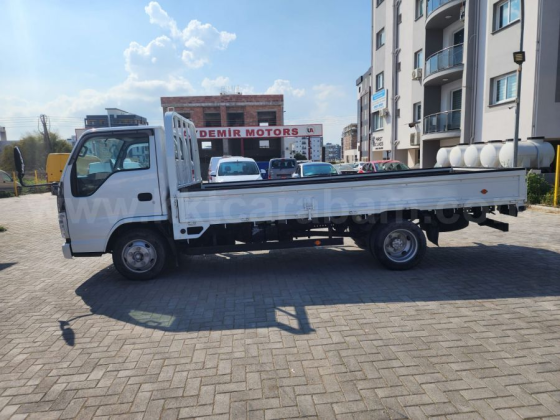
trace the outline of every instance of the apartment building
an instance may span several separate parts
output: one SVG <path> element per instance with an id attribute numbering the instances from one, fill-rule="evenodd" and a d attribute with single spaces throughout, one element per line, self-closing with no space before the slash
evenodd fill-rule
<path id="1" fill-rule="evenodd" d="M 319 162 L 322 160 L 323 137 L 297 137 L 290 145 L 290 157 L 294 157 L 299 154 L 305 156 L 305 159 L 310 161 Z"/>
<path id="2" fill-rule="evenodd" d="M 372 81 L 371 74 L 371 66 L 367 72 L 360 76 L 356 81 L 357 93 L 357 147 L 360 158 L 360 160 L 370 160 L 373 156 L 371 155 L 370 132 L 371 110 Z"/>
<path id="3" fill-rule="evenodd" d="M 372 88 L 370 141 L 374 158 L 382 158 L 382 152 L 411 166 L 419 162 L 422 167 L 433 167 L 440 147 L 510 138 L 514 136 L 518 67 L 513 60 L 513 53 L 520 49 L 521 21 L 521 0 L 372 0 Z M 560 0 L 525 0 L 524 35 L 524 49 L 527 59 L 523 66 L 520 102 L 520 138 L 542 136 L 555 145 L 560 142 L 560 23 Z"/>
<path id="4" fill-rule="evenodd" d="M 357 123 L 353 123 L 348 125 L 343 129 L 342 134 L 341 141 L 343 157 L 344 162 L 349 163 L 355 162 L 359 160 L 357 141 L 358 136 Z"/>
<path id="5" fill-rule="evenodd" d="M 341 145 L 329 143 L 328 143 L 323 146 L 324 152 L 324 159 L 322 159 L 326 162 L 338 162 L 342 160 L 342 149 Z"/>

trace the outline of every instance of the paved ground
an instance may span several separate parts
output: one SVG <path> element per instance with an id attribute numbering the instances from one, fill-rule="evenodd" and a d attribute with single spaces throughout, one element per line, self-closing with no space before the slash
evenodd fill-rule
<path id="1" fill-rule="evenodd" d="M 0 221 L 9 231 L 0 234 L 0 418 L 90 418 L 94 417 L 171 418 L 202 417 L 244 419 L 305 417 L 330 418 L 506 418 L 560 416 L 560 217 L 553 214 L 526 212 L 519 219 L 507 218 L 512 224 L 508 234 L 476 226 L 457 233 L 442 235 L 441 248 L 430 248 L 422 265 L 413 271 L 398 273 L 383 270 L 367 253 L 349 245 L 335 249 L 298 250 L 188 258 L 181 269 L 170 272 L 157 281 L 138 283 L 123 280 L 111 266 L 109 257 L 65 261 L 61 256 L 54 197 L 44 195 L 0 200 Z"/>

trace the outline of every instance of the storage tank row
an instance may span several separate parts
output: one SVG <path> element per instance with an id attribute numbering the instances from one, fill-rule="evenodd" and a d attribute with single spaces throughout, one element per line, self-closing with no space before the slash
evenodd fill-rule
<path id="1" fill-rule="evenodd" d="M 436 167 L 483 167 L 487 168 L 508 167 L 512 167 L 514 146 L 512 140 L 503 141 L 499 140 L 494 140 L 486 143 L 476 143 L 469 145 L 459 145 L 452 147 L 446 147 L 439 149 L 436 158 Z M 518 146 L 518 152 L 517 167 L 522 167 L 530 169 L 548 168 L 554 160 L 555 153 L 553 147 L 550 143 L 544 142 L 543 138 L 538 138 L 529 138 L 524 141 L 519 141 Z"/>

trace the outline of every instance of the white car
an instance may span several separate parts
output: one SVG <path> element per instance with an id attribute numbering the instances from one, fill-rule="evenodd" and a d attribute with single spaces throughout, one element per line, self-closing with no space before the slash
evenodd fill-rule
<path id="1" fill-rule="evenodd" d="M 219 183 L 228 182 L 249 181 L 262 180 L 261 171 L 254 159 L 243 157 L 230 157 L 228 158 L 223 158 L 219 160 L 216 170 L 211 173 L 213 181 Z"/>

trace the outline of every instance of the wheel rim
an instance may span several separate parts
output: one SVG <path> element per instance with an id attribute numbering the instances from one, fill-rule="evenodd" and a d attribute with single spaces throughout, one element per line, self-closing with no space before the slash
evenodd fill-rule
<path id="1" fill-rule="evenodd" d="M 418 250 L 418 242 L 414 234 L 407 230 L 401 229 L 390 232 L 385 238 L 383 247 L 385 255 L 392 261 L 399 263 L 409 262 L 416 254 Z"/>
<path id="2" fill-rule="evenodd" d="M 122 260 L 127 268 L 133 272 L 142 273 L 146 272 L 153 268 L 157 261 L 157 253 L 152 244 L 145 240 L 138 240 L 133 240 L 127 243 L 122 252 Z"/>

